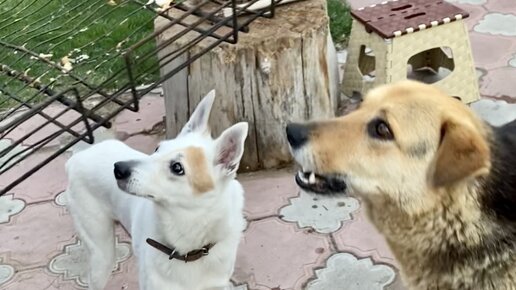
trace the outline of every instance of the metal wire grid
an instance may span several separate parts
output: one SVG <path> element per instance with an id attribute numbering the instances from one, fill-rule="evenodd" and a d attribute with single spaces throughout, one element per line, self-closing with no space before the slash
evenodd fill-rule
<path id="1" fill-rule="evenodd" d="M 111 6 L 106 0 L 77 1 L 71 0 L 0 0 L 0 7 L 10 4 L 6 9 L 0 9 L 0 146 L 0 187 L 0 197 L 48 163 L 80 141 L 92 144 L 94 140 L 93 131 L 101 127 L 111 127 L 110 120 L 126 108 L 137 112 L 139 99 L 167 79 L 171 77 L 210 50 L 223 42 L 234 43 L 238 42 L 238 32 L 248 32 L 247 25 L 260 16 L 274 17 L 275 5 L 282 0 L 271 1 L 271 7 L 255 12 L 246 9 L 259 0 L 248 1 L 243 8 L 238 9 L 235 0 L 203 0 L 191 7 L 177 1 L 165 9 L 152 3 L 144 3 L 137 0 L 124 0 Z M 197 33 L 195 37 L 179 48 L 158 57 L 158 52 L 170 44 L 190 33 Z M 172 26 L 184 28 L 158 46 L 154 40 Z M 156 17 L 164 17 L 169 20 L 168 24 L 150 33 L 145 33 L 145 28 L 152 27 Z M 216 39 L 207 48 L 193 54 L 188 51 L 207 37 Z M 81 35 L 90 31 L 96 35 L 93 41 L 81 42 Z M 173 62 L 175 68 L 164 75 L 159 75 L 160 69 Z M 231 8 L 231 16 L 223 18 L 221 11 Z M 51 154 L 42 156 L 37 154 L 48 149 Z M 132 17 L 141 17 L 145 18 L 140 21 L 131 21 Z M 114 17 L 121 12 L 125 19 Z M 100 70 L 108 73 L 97 74 Z M 26 162 L 29 166 L 20 166 Z"/>

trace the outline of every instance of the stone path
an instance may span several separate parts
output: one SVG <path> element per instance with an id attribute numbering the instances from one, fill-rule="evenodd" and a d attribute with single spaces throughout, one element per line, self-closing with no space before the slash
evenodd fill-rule
<path id="1" fill-rule="evenodd" d="M 331 198 L 315 197 L 299 191 L 293 180 L 291 171 L 285 170 L 239 175 L 246 190 L 245 215 L 249 223 L 241 243 L 233 281 L 237 289 L 292 289 L 357 290 L 404 289 L 398 275 L 397 264 L 382 238 L 364 216 L 358 200 L 349 197 Z M 84 263 L 86 254 L 76 236 L 62 193 L 66 186 L 63 164 L 70 155 L 89 146 L 81 142 L 0 199 L 0 290 L 85 289 Z M 516 5 L 513 0 L 453 0 L 472 14 L 467 22 L 471 30 L 471 40 L 483 98 L 472 105 L 473 109 L 495 126 L 516 118 Z M 150 153 L 163 136 L 161 130 L 154 130 L 152 135 L 147 133 L 150 129 L 162 128 L 163 102 L 160 92 L 156 91 L 143 99 L 141 113 L 124 112 L 117 117 L 111 130 L 96 130 L 96 141 L 112 138 L 120 138 L 135 148 Z M 117 228 L 117 266 L 107 288 L 111 290 L 138 289 L 135 262 L 130 246 L 130 240 L 122 228 Z M 48 153 L 42 152 L 16 169 L 22 171 Z M 369 0 L 350 0 L 354 7 L 380 2 Z M 0 176 L 0 187 L 5 185 L 10 176 Z M 10 144 L 11 140 L 0 140 L 0 149 Z"/>

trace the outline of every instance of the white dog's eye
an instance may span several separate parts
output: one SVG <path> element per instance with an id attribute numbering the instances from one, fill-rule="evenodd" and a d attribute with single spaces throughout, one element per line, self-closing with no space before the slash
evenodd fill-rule
<path id="1" fill-rule="evenodd" d="M 181 176 L 185 174 L 184 169 L 181 163 L 177 162 L 172 162 L 170 166 L 170 170 L 176 175 Z"/>
<path id="2" fill-rule="evenodd" d="M 154 152 L 157 152 L 159 150 L 159 146 L 156 147 Z"/>

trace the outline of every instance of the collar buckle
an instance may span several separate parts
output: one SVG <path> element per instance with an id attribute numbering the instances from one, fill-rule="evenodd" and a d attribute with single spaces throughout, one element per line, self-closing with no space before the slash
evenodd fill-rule
<path id="1" fill-rule="evenodd" d="M 176 252 L 176 251 L 175 247 L 173 250 L 172 248 L 172 251 L 169 256 L 169 260 L 175 259 L 174 258 L 174 256 Z"/>

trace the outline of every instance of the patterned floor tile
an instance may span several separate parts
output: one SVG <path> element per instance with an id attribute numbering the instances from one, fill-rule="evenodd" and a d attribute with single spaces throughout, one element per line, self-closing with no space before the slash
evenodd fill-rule
<path id="1" fill-rule="evenodd" d="M 162 121 L 165 113 L 164 99 L 159 97 L 143 97 L 140 101 L 140 112 L 134 112 L 127 110 L 123 111 L 115 118 L 114 125 L 117 132 L 124 132 L 130 134 L 142 131 L 143 130 L 149 130 L 156 124 Z"/>
<path id="2" fill-rule="evenodd" d="M 108 129 L 104 128 L 100 127 L 102 128 L 99 128 L 93 132 L 94 141 L 95 143 L 99 143 L 106 140 L 112 139 L 116 139 L 116 135 L 112 129 Z M 83 141 L 80 141 L 74 145 L 67 150 L 73 154 L 74 154 L 87 148 L 93 145 Z"/>
<path id="3" fill-rule="evenodd" d="M 483 77 L 483 82 L 480 88 L 481 94 L 488 97 L 500 98 L 512 103 L 516 103 L 516 90 L 515 85 L 516 67 L 505 67 L 494 69 L 489 71 L 487 75 Z"/>
<path id="4" fill-rule="evenodd" d="M 55 204 L 61 206 L 66 206 L 67 199 L 66 197 L 65 190 L 57 195 L 56 196 L 54 200 Z"/>
<path id="5" fill-rule="evenodd" d="M 477 5 L 481 5 L 486 3 L 488 1 L 486 0 L 445 0 L 448 2 L 456 4 L 462 4 Z"/>
<path id="6" fill-rule="evenodd" d="M 516 36 L 516 15 L 511 14 L 495 13 L 489 13 L 484 16 L 484 18 L 474 27 L 474 31 L 481 33 L 486 33 L 494 35 L 511 36 Z"/>
<path id="7" fill-rule="evenodd" d="M 10 223 L 0 224 L 0 246 L 0 258 L 3 258 L 4 263 L 11 265 L 19 271 L 29 268 L 45 266 L 51 258 L 59 254 L 64 245 L 69 244 L 75 233 L 72 223 L 71 218 L 63 212 L 62 208 L 57 206 L 50 202 L 27 206 L 21 213 L 11 218 Z"/>
<path id="8" fill-rule="evenodd" d="M 25 202 L 23 200 L 19 199 L 15 199 L 12 194 L 6 194 L 8 195 L 0 196 L 0 224 L 8 222 L 10 219 L 10 217 L 15 215 L 22 211 L 25 206 Z"/>
<path id="9" fill-rule="evenodd" d="M 241 243 L 239 249 L 235 271 L 233 278 L 236 283 L 242 283 L 247 282 L 249 289 L 257 290 L 284 289 L 300 289 L 313 274 L 314 269 L 322 266 L 325 260 L 330 254 L 330 240 L 325 236 L 298 229 L 292 224 L 287 224 L 275 218 L 269 218 L 259 221 L 251 222 Z"/>
<path id="10" fill-rule="evenodd" d="M 371 257 L 376 262 L 389 264 L 398 267 L 397 263 L 384 238 L 368 220 L 363 209 L 360 209 L 354 216 L 354 220 L 351 222 L 345 223 L 339 231 L 333 234 L 332 234 L 336 242 L 338 250 L 342 252 L 348 252 L 359 257 Z"/>
<path id="11" fill-rule="evenodd" d="M 29 151 L 23 151 L 27 148 L 24 146 L 18 145 L 11 149 L 10 148 L 8 153 L 3 156 L 0 157 L 0 165 L 5 166 L 5 167 L 10 166 L 14 164 L 24 156 L 29 153 L 31 152 Z M 1 139 L 0 142 L 0 152 L 4 151 L 2 150 L 6 150 L 14 143 L 9 139 Z"/>
<path id="12" fill-rule="evenodd" d="M 46 124 L 47 123 L 47 119 L 39 115 L 35 115 L 18 126 L 17 125 L 16 130 L 9 133 L 6 137 L 14 140 L 18 140 L 30 133 L 32 135 L 23 141 L 23 145 L 30 145 L 42 140 L 48 136 L 61 130 L 61 128 L 52 123 Z M 76 111 L 70 110 L 60 116 L 66 107 L 59 105 L 53 105 L 44 109 L 42 112 L 52 118 L 56 118 L 57 121 L 66 126 L 78 119 L 80 115 Z M 66 133 L 46 144 L 45 147 L 49 147 L 59 145 L 61 137 L 70 136 L 70 135 Z M 84 123 L 80 122 L 71 128 L 73 130 L 80 133 L 84 128 Z M 14 115 L 11 120 L 20 117 L 20 115 Z M 45 123 L 46 125 L 40 128 Z M 35 129 L 39 129 L 36 132 Z"/>
<path id="13" fill-rule="evenodd" d="M 272 171 L 243 174 L 239 175 L 238 179 L 242 184 L 245 190 L 245 207 L 244 212 L 247 218 L 251 220 L 279 214 L 278 209 L 289 203 L 289 198 L 296 196 L 299 192 L 299 188 L 294 181 L 294 175 L 288 170 Z"/>
<path id="14" fill-rule="evenodd" d="M 516 103 L 510 104 L 504 101 L 501 101 L 484 98 L 472 104 L 471 103 L 471 108 L 482 118 L 488 122 L 493 125 L 498 126 L 502 125 L 516 119 Z"/>
<path id="15" fill-rule="evenodd" d="M 7 283 L 14 275 L 15 272 L 13 267 L 9 265 L 1 264 L 0 265 L 0 286 Z"/>
<path id="16" fill-rule="evenodd" d="M 469 13 L 469 17 L 468 17 L 464 20 L 470 32 L 470 36 L 473 30 L 474 26 L 484 17 L 484 15 L 488 13 L 487 10 L 485 10 L 483 5 L 474 5 L 463 3 L 465 4 L 455 2 L 451 2 L 461 8 L 465 10 Z"/>
<path id="17" fill-rule="evenodd" d="M 516 50 L 516 43 L 506 38 L 501 38 L 487 34 L 477 33 L 470 33 L 470 39 L 472 47 L 472 51 L 476 66 L 488 70 L 506 66 L 512 55 Z M 514 47 L 514 51 L 510 47 Z"/>
<path id="18" fill-rule="evenodd" d="M 236 285 L 238 286 L 233 285 L 231 289 L 234 290 L 249 290 L 249 289 L 246 284 L 242 284 L 244 285 Z"/>
<path id="19" fill-rule="evenodd" d="M 154 135 L 136 135 L 131 137 L 123 141 L 127 144 L 127 145 L 136 150 L 143 152 L 147 154 L 152 154 L 155 150 L 158 144 L 162 139 L 162 137 Z"/>
<path id="20" fill-rule="evenodd" d="M 88 287 L 79 286 L 74 280 L 64 280 L 62 276 L 52 273 L 45 267 L 39 267 L 34 269 L 24 270 L 16 273 L 8 282 L 3 285 L 0 283 L 2 290 L 84 290 Z M 105 290 L 138 290 L 137 272 L 133 256 L 130 259 L 123 263 L 122 262 L 123 273 L 114 273 L 106 286 Z"/>
<path id="21" fill-rule="evenodd" d="M 87 260 L 88 254 L 86 249 L 78 239 L 72 244 L 66 245 L 64 248 L 64 252 L 53 258 L 48 265 L 49 269 L 52 273 L 62 275 L 64 280 L 72 280 L 80 286 L 87 287 L 87 274 L 88 264 Z M 119 242 L 117 237 L 116 240 L 116 264 L 113 270 L 115 271 L 119 270 L 120 264 L 128 259 L 131 255 L 131 247 L 129 243 L 123 242 Z"/>
<path id="22" fill-rule="evenodd" d="M 347 1 L 353 9 L 356 9 L 383 2 L 383 0 L 347 0 Z"/>
<path id="23" fill-rule="evenodd" d="M 508 65 L 512 67 L 516 68 L 516 53 L 513 53 L 511 56 L 511 57 L 508 62 Z"/>
<path id="24" fill-rule="evenodd" d="M 68 157 L 66 153 L 53 160 L 31 176 L 26 180 L 11 190 L 10 193 L 14 193 L 15 198 L 20 198 L 24 200 L 29 204 L 31 203 L 51 200 L 55 197 L 56 193 L 63 191 L 66 187 L 67 179 L 65 172 L 65 163 Z M 22 162 L 0 176 L 0 187 L 4 187 L 48 157 L 48 153 L 43 152 L 39 152 L 32 155 Z"/>
<path id="25" fill-rule="evenodd" d="M 338 290 L 342 289 L 357 290 L 381 290 L 394 281 L 395 277 L 395 271 L 391 266 L 374 264 L 371 259 L 367 258 L 359 259 L 348 253 L 338 253 L 333 255 L 328 259 L 326 267 L 316 271 L 317 278 L 309 283 L 306 288 L 308 290 Z"/>
<path id="26" fill-rule="evenodd" d="M 510 13 L 515 14 L 516 14 L 516 6 L 514 0 L 490 0 L 492 1 L 487 1 L 487 3 L 483 6 L 487 9 L 492 12 Z"/>
<path id="27" fill-rule="evenodd" d="M 49 275 L 44 267 L 40 267 L 33 269 L 17 272 L 11 280 L 4 285 L 3 284 L 1 290 L 48 290 L 65 289 L 70 290 L 79 289 L 74 284 L 70 282 L 66 283 L 62 283 L 55 277 Z"/>
<path id="28" fill-rule="evenodd" d="M 337 231 L 341 226 L 344 221 L 352 220 L 351 214 L 360 208 L 358 200 L 352 197 L 333 197 L 317 196 L 301 191 L 298 197 L 295 197 L 290 200 L 291 204 L 284 207 L 280 210 L 280 214 L 283 220 L 290 222 L 296 222 L 300 228 L 310 227 L 321 233 L 331 233 Z"/>

